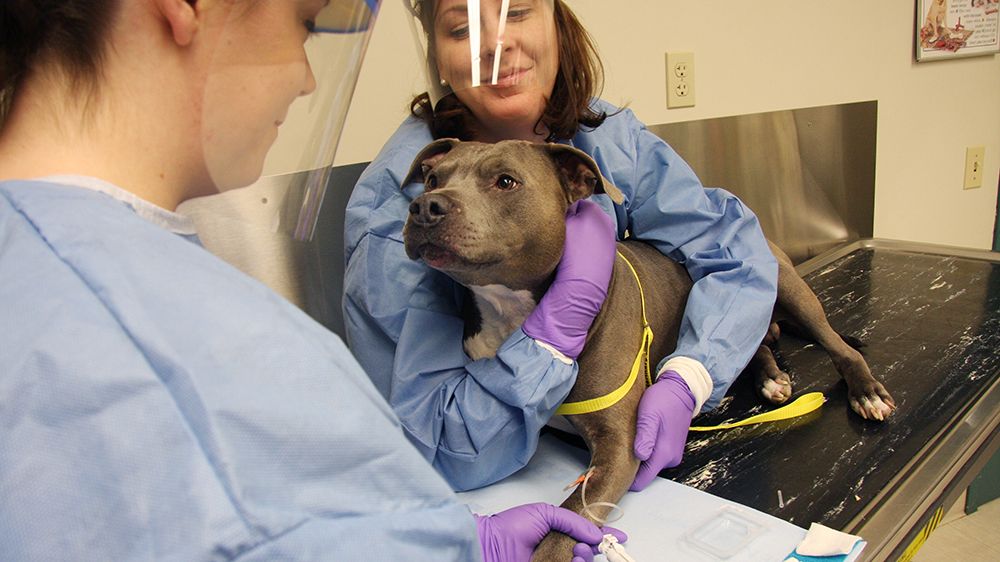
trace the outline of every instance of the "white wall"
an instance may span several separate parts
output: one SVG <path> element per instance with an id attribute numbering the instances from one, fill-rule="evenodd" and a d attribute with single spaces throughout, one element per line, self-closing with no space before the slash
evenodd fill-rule
<path id="1" fill-rule="evenodd" d="M 654 0 L 622 2 L 595 0 L 567 1 L 597 40 L 606 69 L 605 99 L 616 103 L 627 102 L 643 122 L 655 124 L 876 99 L 879 103 L 875 222 L 876 237 L 988 249 L 992 245 L 1000 158 L 1000 54 L 917 64 L 913 58 L 915 0 L 842 0 L 836 3 L 816 0 Z M 424 88 L 401 0 L 385 0 L 368 52 L 336 161 L 341 164 L 371 160 L 405 115 L 408 100 Z M 666 110 L 664 52 L 691 51 L 695 53 L 697 106 L 690 108 Z M 966 146 L 986 146 L 984 187 L 973 190 L 962 190 Z"/>

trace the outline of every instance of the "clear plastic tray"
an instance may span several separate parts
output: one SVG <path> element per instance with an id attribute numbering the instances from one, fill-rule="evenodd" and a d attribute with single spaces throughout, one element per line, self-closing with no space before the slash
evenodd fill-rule
<path id="1" fill-rule="evenodd" d="M 745 549 L 752 541 L 767 530 L 767 524 L 753 518 L 752 514 L 731 505 L 726 505 L 717 510 L 714 514 L 685 533 L 682 537 L 683 544 L 698 553 L 702 553 L 715 560 L 725 560 Z"/>

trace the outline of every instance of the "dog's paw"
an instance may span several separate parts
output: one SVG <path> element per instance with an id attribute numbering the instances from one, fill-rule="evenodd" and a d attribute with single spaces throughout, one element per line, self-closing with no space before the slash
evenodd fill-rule
<path id="1" fill-rule="evenodd" d="M 896 409 L 895 403 L 891 396 L 881 383 L 872 380 L 856 392 L 852 389 L 849 394 L 849 402 L 853 411 L 867 420 L 885 421 Z"/>
<path id="2" fill-rule="evenodd" d="M 785 373 L 781 371 L 774 372 L 758 377 L 758 391 L 763 398 L 772 404 L 777 405 L 784 404 L 792 394 L 792 387 L 789 376 Z"/>

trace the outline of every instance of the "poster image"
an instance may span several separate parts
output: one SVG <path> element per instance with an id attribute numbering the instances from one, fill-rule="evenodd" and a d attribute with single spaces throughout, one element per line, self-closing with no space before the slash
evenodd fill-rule
<path id="1" fill-rule="evenodd" d="M 1000 0 L 917 0 L 916 59 L 922 61 L 990 54 L 1000 52 Z"/>

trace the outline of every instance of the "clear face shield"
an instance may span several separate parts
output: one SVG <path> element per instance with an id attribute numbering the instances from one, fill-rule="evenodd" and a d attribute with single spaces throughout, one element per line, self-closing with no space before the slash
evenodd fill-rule
<path id="1" fill-rule="evenodd" d="M 268 0 L 264 2 L 236 2 L 223 29 L 215 39 L 215 60 L 206 78 L 202 108 L 202 143 L 206 173 L 221 195 L 206 198 L 193 215 L 204 237 L 203 223 L 211 219 L 210 231 L 222 224 L 234 231 L 262 229 L 298 240 L 311 239 L 369 37 L 379 0 Z"/>
<path id="2" fill-rule="evenodd" d="M 536 109 L 549 97 L 558 69 L 558 45 L 554 14 L 553 0 L 402 0 L 412 16 L 411 28 L 419 51 L 427 62 L 426 70 L 429 96 L 434 107 L 442 97 L 453 93 L 475 113 L 486 111 L 491 117 L 504 118 L 505 111 Z M 521 107 L 508 107 L 516 99 Z"/>

